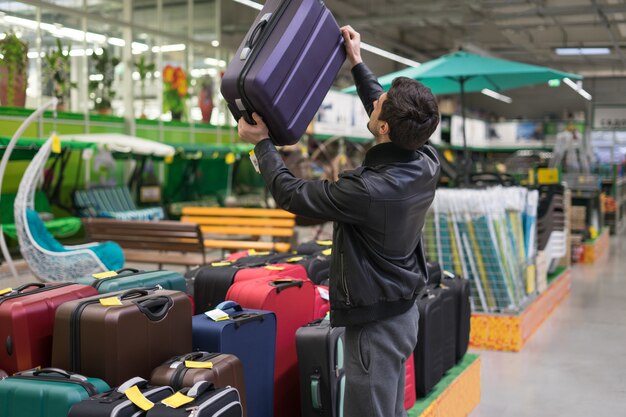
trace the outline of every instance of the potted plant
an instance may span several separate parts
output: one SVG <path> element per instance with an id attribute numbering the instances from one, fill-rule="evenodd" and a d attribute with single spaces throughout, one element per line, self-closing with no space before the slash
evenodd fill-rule
<path id="1" fill-rule="evenodd" d="M 93 80 L 89 82 L 90 97 L 94 100 L 94 109 L 101 114 L 111 114 L 111 103 L 116 94 L 112 87 L 114 79 L 114 68 L 121 62 L 119 58 L 111 56 L 107 48 L 103 48 L 101 55 L 93 54 L 91 58 L 95 70 L 95 74 L 100 76 L 100 80 Z"/>
<path id="2" fill-rule="evenodd" d="M 70 75 L 70 56 L 69 52 L 71 48 L 68 46 L 67 50 L 64 50 L 59 37 L 56 41 L 57 48 L 49 51 L 44 55 L 45 66 L 44 71 L 47 79 L 52 82 L 53 94 L 59 100 L 57 108 L 61 111 L 65 109 L 68 102 L 71 89 L 77 87 L 77 83 L 71 82 Z"/>
<path id="3" fill-rule="evenodd" d="M 181 67 L 174 67 L 167 65 L 163 71 L 164 92 L 163 103 L 164 111 L 171 111 L 172 120 L 181 120 L 186 108 L 185 100 L 188 96 L 188 86 L 187 77 L 184 71 Z"/>
<path id="4" fill-rule="evenodd" d="M 135 65 L 139 74 L 140 82 L 141 95 L 142 105 L 141 118 L 144 119 L 146 118 L 145 111 L 146 100 L 145 89 L 145 82 L 147 75 L 155 70 L 155 63 L 146 63 L 145 57 L 142 55 L 139 60 Z"/>
<path id="5" fill-rule="evenodd" d="M 5 33 L 5 38 L 0 39 L 0 56 L 3 56 L 0 60 L 0 105 L 9 106 L 24 107 L 26 98 L 28 50 L 28 44 L 20 39 L 13 31 Z"/>

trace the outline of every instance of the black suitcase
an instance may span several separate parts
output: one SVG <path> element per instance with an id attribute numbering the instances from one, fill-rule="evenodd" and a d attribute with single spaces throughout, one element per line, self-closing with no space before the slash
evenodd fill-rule
<path id="1" fill-rule="evenodd" d="M 330 278 L 330 273 L 331 255 L 326 250 L 309 255 L 293 254 L 276 254 L 267 262 L 270 264 L 274 264 L 281 263 L 302 265 L 306 271 L 308 279 L 312 281 L 317 285 L 321 285 L 322 282 Z"/>
<path id="2" fill-rule="evenodd" d="M 184 389 L 175 394 L 175 397 L 169 398 L 157 404 L 147 412 L 146 417 L 242 417 L 243 413 L 243 409 L 237 389 L 229 387 L 215 389 L 209 382 L 203 381 L 195 384 L 193 387 Z"/>
<path id="3" fill-rule="evenodd" d="M 444 333 L 443 330 L 443 300 L 436 294 L 425 290 L 418 295 L 417 304 L 420 316 L 419 319 L 419 332 L 418 341 L 414 352 L 416 383 L 416 391 L 418 398 L 426 396 L 441 379 L 444 373 L 443 364 L 443 354 L 442 349 Z"/>
<path id="4" fill-rule="evenodd" d="M 154 404 L 172 395 L 174 392 L 171 387 L 159 387 L 149 386 L 147 380 L 140 378 L 132 378 L 117 388 L 98 395 L 93 396 L 88 399 L 78 403 L 71 408 L 68 417 L 138 417 L 145 416 L 145 411 L 137 405 L 131 400 L 133 390 L 139 390 L 142 396 L 150 402 Z"/>
<path id="5" fill-rule="evenodd" d="M 306 255 L 310 255 L 318 253 L 332 248 L 332 240 L 316 240 L 312 241 L 305 242 L 301 244 L 297 247 L 296 252 L 298 254 Z"/>
<path id="6" fill-rule="evenodd" d="M 448 287 L 454 292 L 457 304 L 456 337 L 456 360 L 458 361 L 462 359 L 468 349 L 470 337 L 471 309 L 470 298 L 470 281 L 445 270 L 442 276 L 442 286 Z"/>
<path id="7" fill-rule="evenodd" d="M 314 321 L 300 328 L 296 334 L 296 341 L 300 376 L 301 402 L 301 417 L 333 417 L 342 415 L 341 408 L 342 408 L 345 389 L 344 354 L 345 338 L 345 329 L 341 327 L 332 328 L 328 319 Z"/>
<path id="8" fill-rule="evenodd" d="M 441 349 L 442 349 L 443 372 L 446 372 L 456 364 L 456 345 L 458 312 L 457 311 L 457 299 L 455 293 L 450 288 L 439 285 L 430 285 L 426 287 L 428 292 L 436 295 L 442 300 L 443 320 L 442 330 L 443 338 Z"/>

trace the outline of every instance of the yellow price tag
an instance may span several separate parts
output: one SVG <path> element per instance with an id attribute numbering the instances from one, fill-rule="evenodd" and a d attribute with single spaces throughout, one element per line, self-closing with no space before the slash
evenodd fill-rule
<path id="1" fill-rule="evenodd" d="M 166 155 L 164 159 L 165 164 L 172 164 L 174 159 L 174 155 Z"/>
<path id="2" fill-rule="evenodd" d="M 209 361 L 210 362 L 189 361 L 185 361 L 185 366 L 186 368 L 197 369 L 213 369 L 213 363 Z"/>
<path id="3" fill-rule="evenodd" d="M 537 171 L 538 184 L 557 184 L 559 181 L 559 173 L 558 169 L 554 168 L 539 168 Z"/>
<path id="4" fill-rule="evenodd" d="M 265 269 L 273 271 L 282 271 L 286 268 L 283 267 L 280 267 L 271 265 L 268 265 L 264 267 Z"/>
<path id="5" fill-rule="evenodd" d="M 134 404 L 142 410 L 147 411 L 153 408 L 154 404 L 144 396 L 136 385 L 123 392 L 127 398 Z"/>
<path id="6" fill-rule="evenodd" d="M 225 162 L 227 165 L 231 165 L 235 163 L 236 159 L 236 157 L 234 153 L 231 152 L 227 154 L 225 158 Z"/>
<path id="7" fill-rule="evenodd" d="M 56 153 L 57 154 L 61 153 L 61 141 L 59 136 L 55 134 L 53 135 L 52 136 L 52 142 L 51 149 L 52 153 Z"/>
<path id="8" fill-rule="evenodd" d="M 332 246 L 332 240 L 320 240 L 316 241 L 316 243 L 321 246 Z"/>
<path id="9" fill-rule="evenodd" d="M 96 279 L 103 279 L 113 277 L 118 275 L 117 272 L 113 271 L 105 271 L 107 272 L 95 273 L 97 274 L 92 274 L 92 277 Z"/>
<path id="10" fill-rule="evenodd" d="M 109 298 L 104 298 L 99 300 L 100 304 L 104 306 L 119 306 L 123 305 L 121 301 L 118 297 L 107 297 Z"/>
<path id="11" fill-rule="evenodd" d="M 7 288 L 0 290 L 0 296 L 2 296 L 6 294 L 10 293 L 14 290 L 11 288 Z"/>
<path id="12" fill-rule="evenodd" d="M 327 249 L 323 251 L 322 250 L 322 254 L 326 256 L 330 256 L 332 253 L 332 248 L 328 248 L 330 249 Z"/>
<path id="13" fill-rule="evenodd" d="M 224 261 L 226 262 L 215 262 L 211 263 L 211 266 L 218 267 L 224 266 L 228 266 L 232 265 L 232 263 L 228 261 Z"/>
<path id="14" fill-rule="evenodd" d="M 291 263 L 300 261 L 305 258 L 301 257 L 303 256 L 297 256 L 299 257 L 294 257 L 286 260 L 285 262 L 287 263 Z"/>
<path id="15" fill-rule="evenodd" d="M 169 407 L 174 408 L 178 408 L 193 401 L 194 398 L 185 395 L 179 392 L 177 392 L 171 396 L 164 399 L 161 403 Z"/>
<path id="16" fill-rule="evenodd" d="M 248 251 L 248 255 L 251 256 L 257 256 L 268 255 L 271 253 L 268 251 L 264 251 L 258 252 L 254 249 L 249 249 Z"/>

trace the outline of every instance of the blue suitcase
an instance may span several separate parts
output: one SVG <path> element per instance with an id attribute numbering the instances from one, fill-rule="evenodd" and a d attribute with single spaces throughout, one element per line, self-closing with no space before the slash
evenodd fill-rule
<path id="1" fill-rule="evenodd" d="M 150 288 L 158 285 L 167 290 L 187 292 L 186 280 L 180 273 L 162 270 L 146 271 L 129 268 L 125 268 L 115 272 L 116 275 L 103 278 L 99 278 L 91 276 L 78 279 L 77 283 L 91 286 L 97 289 L 99 294 L 103 294 L 127 290 L 137 288 Z"/>
<path id="2" fill-rule="evenodd" d="M 204 314 L 195 315 L 192 320 L 193 342 L 193 349 L 212 352 L 233 354 L 239 358 L 243 366 L 246 389 L 246 400 L 248 412 L 248 417 L 272 417 L 273 413 L 275 352 L 276 348 L 276 318 L 274 313 L 266 311 L 243 309 L 236 302 L 227 301 L 217 306 L 231 316 L 229 320 L 214 321 Z"/>

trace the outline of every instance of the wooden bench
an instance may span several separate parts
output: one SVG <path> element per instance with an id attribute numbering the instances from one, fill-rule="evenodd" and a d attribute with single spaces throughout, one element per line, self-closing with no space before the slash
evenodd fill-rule
<path id="1" fill-rule="evenodd" d="M 199 225 L 204 236 L 204 247 L 212 249 L 232 250 L 244 250 L 248 249 L 263 250 L 274 250 L 280 252 L 288 252 L 296 242 L 295 223 L 295 215 L 283 210 L 275 209 L 241 208 L 201 207 L 183 207 L 182 212 L 181 222 L 194 223 Z M 269 237 L 270 241 L 260 240 L 264 237 Z"/>
<path id="2" fill-rule="evenodd" d="M 132 221 L 101 218 L 82 218 L 87 236 L 90 241 L 105 241 L 109 240 L 117 242 L 124 250 L 126 261 L 131 261 L 145 263 L 157 263 L 160 269 L 165 264 L 193 266 L 206 264 L 206 257 L 204 248 L 202 232 L 197 224 L 172 221 Z"/>

